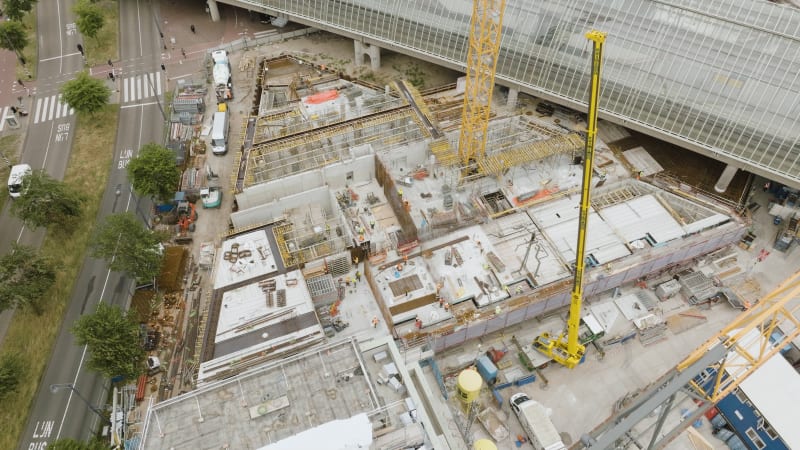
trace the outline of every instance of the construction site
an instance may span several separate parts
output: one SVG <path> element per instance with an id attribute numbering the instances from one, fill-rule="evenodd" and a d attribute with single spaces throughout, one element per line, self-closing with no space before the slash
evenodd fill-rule
<path id="1" fill-rule="evenodd" d="M 706 177 L 717 178 L 722 169 L 699 170 L 696 184 L 658 148 L 651 151 L 629 130 L 597 119 L 603 33 L 586 34 L 594 50 L 592 70 L 585 74 L 588 110 L 572 111 L 523 94 L 511 104 L 494 83 L 493 55 L 499 48 L 497 22 L 471 23 L 491 36 L 472 45 L 466 76 L 446 85 L 420 91 L 403 79 L 381 87 L 292 55 L 250 57 L 233 76 L 235 89 L 249 92 L 246 112 L 232 122 L 230 192 L 234 208 L 218 238 L 192 244 L 184 288 L 183 334 L 159 396 L 147 396 L 128 437 L 141 449 L 205 448 L 282 449 L 315 448 L 436 449 L 601 448 L 605 438 L 620 448 L 641 443 L 639 433 L 652 432 L 658 448 L 735 448 L 711 420 L 719 391 L 674 399 L 654 414 L 633 412 L 675 378 L 701 366 L 724 370 L 691 352 L 733 322 L 748 335 L 745 344 L 732 339 L 725 349 L 750 348 L 764 335 L 773 349 L 786 348 L 787 364 L 800 361 L 800 351 L 791 343 L 799 330 L 792 316 L 772 318 L 768 332 L 752 318 L 761 307 L 783 308 L 784 303 L 761 302 L 766 293 L 794 271 L 758 246 L 772 239 L 768 213 L 751 205 L 770 202 L 767 194 L 752 190 L 756 177 L 740 172 L 725 194 L 708 192 Z M 775 268 L 761 287 L 754 271 L 764 261 Z M 726 369 L 726 395 L 738 387 L 735 369 Z M 786 449 L 800 443 L 800 436 L 780 432 Z M 643 421 L 620 431 L 613 427 L 638 414 Z M 784 414 L 765 414 L 764 419 L 779 429 Z M 545 408 L 534 421 L 529 401 Z M 549 445 L 541 430 L 553 428 Z M 800 389 L 788 394 L 800 401 Z"/>

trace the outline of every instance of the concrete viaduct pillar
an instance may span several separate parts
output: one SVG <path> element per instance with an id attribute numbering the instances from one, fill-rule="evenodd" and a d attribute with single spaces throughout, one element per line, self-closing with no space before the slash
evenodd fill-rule
<path id="1" fill-rule="evenodd" d="M 519 90 L 514 88 L 509 88 L 506 106 L 512 109 L 516 108 L 517 103 L 518 99 Z"/>
<path id="2" fill-rule="evenodd" d="M 738 170 L 737 168 L 729 164 L 725 168 L 714 187 L 714 190 L 719 193 L 725 192 L 729 186 L 730 183 Z"/>
<path id="3" fill-rule="evenodd" d="M 364 55 L 369 56 L 370 63 L 372 71 L 377 71 L 380 67 L 380 47 L 373 45 L 371 45 L 354 39 L 355 63 L 358 66 L 364 65 Z"/>
<path id="4" fill-rule="evenodd" d="M 220 20 L 220 16 L 218 7 L 217 2 L 216 0 L 207 0 L 206 4 L 207 2 L 208 11 L 210 15 L 212 22 L 217 22 Z"/>

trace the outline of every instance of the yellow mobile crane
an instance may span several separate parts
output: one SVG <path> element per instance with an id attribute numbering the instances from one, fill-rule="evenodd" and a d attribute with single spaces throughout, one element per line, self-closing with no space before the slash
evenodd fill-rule
<path id="1" fill-rule="evenodd" d="M 585 250 L 590 201 L 595 141 L 597 128 L 597 117 L 603 45 L 607 34 L 593 30 L 585 35 L 593 44 L 591 76 L 587 123 L 588 123 L 584 154 L 584 161 L 575 266 L 574 278 L 568 320 L 568 324 L 566 337 L 562 334 L 556 338 L 544 333 L 536 338 L 533 343 L 534 347 L 539 351 L 559 363 L 569 368 L 575 367 L 581 360 L 585 352 L 585 346 L 579 342 L 579 333 L 583 288 L 583 277 L 585 269 Z"/>

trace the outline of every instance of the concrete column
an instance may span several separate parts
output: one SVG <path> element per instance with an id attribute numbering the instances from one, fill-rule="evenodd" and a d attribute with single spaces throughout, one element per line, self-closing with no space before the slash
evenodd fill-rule
<path id="1" fill-rule="evenodd" d="M 357 40 L 354 40 L 355 60 L 355 64 L 358 66 L 364 65 L 364 55 L 369 56 L 371 68 L 373 71 L 377 71 L 380 67 L 380 47 L 373 45 L 367 44 Z"/>
<path id="2" fill-rule="evenodd" d="M 513 88 L 509 88 L 506 106 L 510 108 L 516 108 L 518 97 L 519 92 L 518 90 Z"/>
<path id="3" fill-rule="evenodd" d="M 714 187 L 715 191 L 719 193 L 725 192 L 729 186 L 730 183 L 739 169 L 729 164 L 725 168 Z"/>
<path id="4" fill-rule="evenodd" d="M 363 46 L 361 42 L 362 41 L 354 40 L 354 50 L 355 56 L 354 60 L 356 66 L 362 66 L 364 63 L 364 53 Z"/>
<path id="5" fill-rule="evenodd" d="M 216 0 L 207 0 L 207 6 L 212 22 L 217 22 L 220 20 L 220 16 L 218 7 L 217 2 Z"/>

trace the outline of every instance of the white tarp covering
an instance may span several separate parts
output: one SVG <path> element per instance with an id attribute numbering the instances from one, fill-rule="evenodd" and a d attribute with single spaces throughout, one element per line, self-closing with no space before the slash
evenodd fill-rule
<path id="1" fill-rule="evenodd" d="M 722 214 L 714 214 L 713 216 L 707 217 L 686 225 L 683 227 L 685 234 L 692 234 L 703 230 L 726 222 L 730 220 L 730 217 Z"/>
<path id="2" fill-rule="evenodd" d="M 545 228 L 546 233 L 566 261 L 575 262 L 578 230 L 578 219 L 579 209 L 575 199 L 566 198 L 562 200 L 553 202 L 540 209 L 531 210 L 531 214 L 535 217 L 538 223 Z M 629 250 L 603 219 L 594 212 L 590 211 L 588 222 L 586 249 L 587 257 L 592 256 L 600 265 L 631 254 Z"/>
<path id="3" fill-rule="evenodd" d="M 601 212 L 603 217 L 617 233 L 621 235 L 628 242 L 644 239 L 648 236 L 652 239 L 654 246 L 683 236 L 684 230 L 680 225 L 653 195 L 646 195 L 605 208 Z"/>
<path id="4" fill-rule="evenodd" d="M 260 448 L 259 450 L 288 450 L 311 449 L 343 450 L 369 449 L 372 442 L 372 425 L 364 412 L 348 419 L 331 421 L 269 445 Z"/>
<path id="5" fill-rule="evenodd" d="M 624 156 L 636 171 L 640 171 L 642 176 L 649 176 L 663 171 L 663 167 L 648 153 L 646 149 L 640 146 L 623 152 Z"/>

